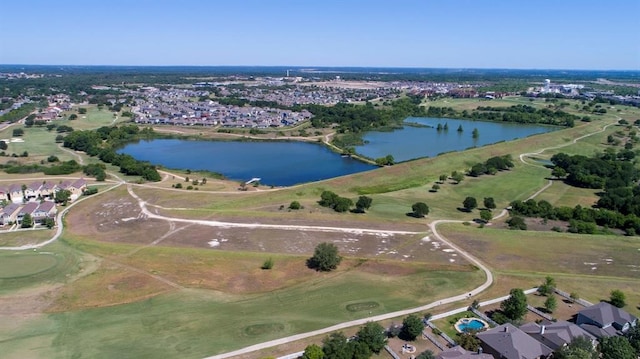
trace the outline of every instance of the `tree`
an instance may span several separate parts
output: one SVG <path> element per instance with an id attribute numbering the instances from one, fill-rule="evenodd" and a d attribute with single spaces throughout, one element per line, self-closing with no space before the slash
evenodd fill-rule
<path id="1" fill-rule="evenodd" d="M 2 150 L 3 151 L 8 149 L 8 146 L 6 142 L 4 141 L 0 141 L 0 150 Z"/>
<path id="2" fill-rule="evenodd" d="M 441 188 L 439 184 L 438 185 L 437 183 L 433 185 L 430 191 L 431 192 L 436 192 Z"/>
<path id="3" fill-rule="evenodd" d="M 381 325 L 375 322 L 367 322 L 364 326 L 360 328 L 356 335 L 359 342 L 365 343 L 368 347 L 370 351 L 377 354 L 383 349 L 387 342 L 384 329 Z"/>
<path id="4" fill-rule="evenodd" d="M 463 132 L 463 128 L 462 125 L 459 125 L 457 129 L 457 132 Z"/>
<path id="5" fill-rule="evenodd" d="M 412 205 L 412 211 L 413 216 L 417 218 L 421 218 L 429 214 L 429 209 L 428 205 L 423 202 L 417 202 Z"/>
<path id="6" fill-rule="evenodd" d="M 448 175 L 447 174 L 443 174 L 439 176 L 439 181 L 443 183 L 448 179 Z"/>
<path id="7" fill-rule="evenodd" d="M 493 197 L 485 197 L 483 200 L 483 204 L 485 208 L 490 209 L 495 209 L 496 207 L 495 201 Z"/>
<path id="8" fill-rule="evenodd" d="M 68 201 L 69 201 L 71 196 L 71 192 L 68 190 L 59 190 L 55 193 L 54 200 L 57 203 L 63 203 L 63 205 L 66 205 Z"/>
<path id="9" fill-rule="evenodd" d="M 269 270 L 273 268 L 274 262 L 272 258 L 271 257 L 264 261 L 261 267 L 261 269 L 265 270 Z"/>
<path id="10" fill-rule="evenodd" d="M 527 226 L 525 222 L 523 217 L 517 216 L 513 216 L 507 220 L 507 223 L 509 227 L 509 229 L 516 230 L 526 230 Z"/>
<path id="11" fill-rule="evenodd" d="M 424 329 L 424 323 L 416 314 L 412 314 L 404 318 L 402 328 L 400 335 L 400 339 L 412 341 L 416 339 L 420 335 Z"/>
<path id="12" fill-rule="evenodd" d="M 369 209 L 372 203 L 372 198 L 365 196 L 360 196 L 357 201 L 356 204 L 356 211 L 359 213 L 363 213 L 366 211 L 365 210 Z"/>
<path id="13" fill-rule="evenodd" d="M 28 213 L 26 213 L 23 217 L 22 219 L 21 228 L 29 228 L 33 227 L 33 221 L 32 216 Z"/>
<path id="14" fill-rule="evenodd" d="M 321 193 L 321 200 L 318 202 L 321 206 L 326 207 L 333 207 L 337 201 L 338 195 L 331 191 L 326 191 L 326 190 Z"/>
<path id="15" fill-rule="evenodd" d="M 292 210 L 298 210 L 302 208 L 301 204 L 297 201 L 292 201 L 289 206 L 288 208 Z"/>
<path id="16" fill-rule="evenodd" d="M 555 296 L 552 295 L 548 297 L 547 298 L 544 303 L 544 307 L 547 312 L 552 313 L 557 307 L 557 301 L 555 297 Z"/>
<path id="17" fill-rule="evenodd" d="M 77 119 L 79 117 L 75 114 L 71 114 L 68 119 L 68 120 L 72 121 Z"/>
<path id="18" fill-rule="evenodd" d="M 352 359 L 353 355 L 353 347 L 348 344 L 346 336 L 341 332 L 336 332 L 331 334 L 322 341 L 322 349 L 325 358 L 330 359 Z"/>
<path id="19" fill-rule="evenodd" d="M 470 332 L 466 332 L 458 333 L 456 342 L 463 348 L 470 351 L 475 351 L 479 348 L 480 343 L 476 336 L 475 330 Z"/>
<path id="20" fill-rule="evenodd" d="M 574 302 L 578 300 L 579 298 L 579 294 L 576 292 L 571 292 L 570 295 L 570 299 Z"/>
<path id="21" fill-rule="evenodd" d="M 506 317 L 511 320 L 517 321 L 522 319 L 527 312 L 527 300 L 525 295 L 522 289 L 518 288 L 515 288 L 510 290 L 510 297 L 503 301 L 500 306 L 501 310 Z"/>
<path id="22" fill-rule="evenodd" d="M 629 342 L 636 352 L 637 355 L 640 356 L 640 325 L 636 325 L 635 327 L 631 327 L 625 335 Z"/>
<path id="23" fill-rule="evenodd" d="M 479 132 L 477 128 L 474 128 L 473 132 L 472 130 L 472 138 L 476 139 L 477 138 L 479 137 Z"/>
<path id="24" fill-rule="evenodd" d="M 493 216 L 491 211 L 487 209 L 483 209 L 481 210 L 480 211 L 480 217 L 483 221 L 487 223 L 491 220 Z"/>
<path id="25" fill-rule="evenodd" d="M 601 354 L 601 359 L 636 359 L 637 357 L 634 349 L 626 338 L 621 336 L 614 336 L 612 337 L 605 337 L 601 339 L 599 347 Z"/>
<path id="26" fill-rule="evenodd" d="M 556 286 L 555 279 L 552 277 L 548 276 L 545 278 L 545 282 L 538 287 L 538 293 L 542 295 L 547 296 L 551 295 L 554 291 Z"/>
<path id="27" fill-rule="evenodd" d="M 457 185 L 459 183 L 463 180 L 464 180 L 464 174 L 456 171 L 453 171 L 451 177 Z"/>
<path id="28" fill-rule="evenodd" d="M 477 207 L 477 201 L 475 197 L 471 197 L 469 196 L 465 198 L 463 202 L 463 207 L 464 207 L 466 211 L 470 212 Z"/>
<path id="29" fill-rule="evenodd" d="M 306 347 L 303 354 L 301 358 L 304 359 L 323 359 L 324 357 L 324 353 L 321 347 L 315 344 L 311 344 Z"/>
<path id="30" fill-rule="evenodd" d="M 555 353 L 554 358 L 559 359 L 598 359 L 599 354 L 593 346 L 591 340 L 585 336 L 581 336 L 574 339 L 567 345 L 562 347 Z"/>
<path id="31" fill-rule="evenodd" d="M 611 304 L 619 308 L 623 308 L 626 304 L 625 299 L 625 295 L 622 291 L 618 290 L 612 290 L 610 294 L 610 304 Z"/>
<path id="32" fill-rule="evenodd" d="M 14 137 L 19 137 L 24 135 L 24 130 L 21 128 L 17 128 L 12 131 L 13 138 Z"/>
<path id="33" fill-rule="evenodd" d="M 435 357 L 434 353 L 430 350 L 425 350 L 416 357 L 416 359 L 434 359 Z"/>
<path id="34" fill-rule="evenodd" d="M 55 220 L 52 218 L 47 217 L 44 221 L 44 225 L 49 229 L 52 229 L 55 225 Z"/>
<path id="35" fill-rule="evenodd" d="M 315 249 L 314 254 L 307 262 L 309 267 L 316 270 L 321 271 L 330 271 L 336 269 L 341 262 L 342 258 L 338 253 L 338 249 L 335 245 L 331 243 L 324 242 L 317 245 Z"/>
<path id="36" fill-rule="evenodd" d="M 565 177 L 567 175 L 566 170 L 558 166 L 554 167 L 551 174 L 552 174 L 552 176 L 558 179 Z"/>
<path id="37" fill-rule="evenodd" d="M 338 197 L 338 198 L 333 208 L 336 212 L 344 212 L 348 211 L 353 204 L 353 202 L 351 199 L 343 197 Z"/>
<path id="38" fill-rule="evenodd" d="M 372 356 L 372 352 L 366 344 L 356 340 L 348 342 L 348 349 L 352 354 L 352 358 L 355 359 L 368 359 Z"/>
<path id="39" fill-rule="evenodd" d="M 78 113 L 81 114 L 85 114 L 87 113 L 87 109 L 85 108 L 78 108 Z"/>

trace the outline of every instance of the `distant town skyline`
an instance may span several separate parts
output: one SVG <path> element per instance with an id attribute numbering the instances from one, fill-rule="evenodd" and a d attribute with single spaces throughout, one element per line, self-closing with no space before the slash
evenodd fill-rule
<path id="1" fill-rule="evenodd" d="M 247 0 L 239 1 L 217 0 L 115 0 L 102 2 L 71 0 L 50 1 L 25 0 L 3 2 L 3 18 L 0 22 L 0 64 L 180 66 L 301 66 L 549 69 L 604 70 L 640 70 L 640 37 L 637 25 L 640 0 L 615 0 L 606 2 L 590 0 L 540 1 L 457 0 L 447 1 L 413 0 L 328 0 L 320 1 L 288 0 Z"/>

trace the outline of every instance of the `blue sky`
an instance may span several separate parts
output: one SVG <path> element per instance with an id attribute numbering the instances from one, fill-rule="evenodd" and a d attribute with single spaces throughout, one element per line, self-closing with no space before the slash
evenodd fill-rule
<path id="1" fill-rule="evenodd" d="M 473 68 L 574 69 L 617 69 L 640 70 L 640 0 L 386 0 L 82 0 L 3 0 L 0 9 L 0 64 L 132 65 L 266 65 Z"/>

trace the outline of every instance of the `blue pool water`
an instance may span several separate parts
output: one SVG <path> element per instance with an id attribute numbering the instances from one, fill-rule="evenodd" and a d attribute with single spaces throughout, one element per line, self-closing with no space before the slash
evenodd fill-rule
<path id="1" fill-rule="evenodd" d="M 471 331 L 473 330 L 478 331 L 484 328 L 484 324 L 480 321 L 476 319 L 471 319 L 466 323 L 462 323 L 458 324 L 458 328 L 462 331 L 464 332 Z"/>

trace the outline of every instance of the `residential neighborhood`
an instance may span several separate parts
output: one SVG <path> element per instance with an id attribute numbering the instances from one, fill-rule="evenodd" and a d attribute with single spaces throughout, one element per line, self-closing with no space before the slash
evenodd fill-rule
<path id="1" fill-rule="evenodd" d="M 82 195 L 83 191 L 87 189 L 87 182 L 83 179 L 65 180 L 57 183 L 48 181 L 39 181 L 33 182 L 27 185 L 15 183 L 0 186 L 0 226 L 5 226 L 15 224 L 22 224 L 23 218 L 27 215 L 31 216 L 34 224 L 43 224 L 47 218 L 54 218 L 57 213 L 57 209 L 55 201 L 57 193 L 61 191 L 68 191 L 68 201 L 73 201 Z"/>

